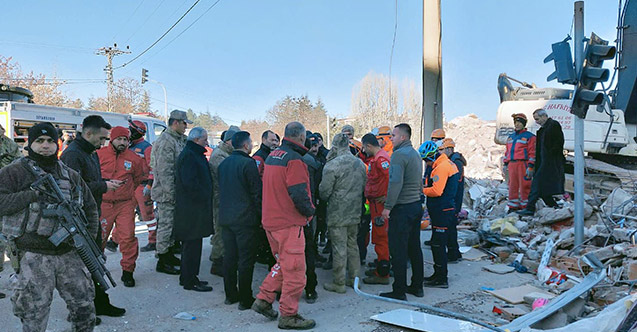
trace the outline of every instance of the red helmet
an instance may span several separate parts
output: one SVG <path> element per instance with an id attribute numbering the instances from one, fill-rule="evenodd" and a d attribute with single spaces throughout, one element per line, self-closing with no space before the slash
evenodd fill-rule
<path id="1" fill-rule="evenodd" d="M 129 121 L 131 131 L 134 130 L 138 132 L 143 135 L 146 133 L 147 129 L 146 125 L 141 121 L 137 120 L 135 120 L 130 122 Z"/>

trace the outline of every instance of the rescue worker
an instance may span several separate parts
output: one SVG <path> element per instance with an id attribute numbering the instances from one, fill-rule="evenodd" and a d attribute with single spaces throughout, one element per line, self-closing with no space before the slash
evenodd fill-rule
<path id="1" fill-rule="evenodd" d="M 393 152 L 393 145 L 391 141 L 391 127 L 387 126 L 382 126 L 378 128 L 376 135 L 379 145 L 387 154 L 390 158 Z"/>
<path id="2" fill-rule="evenodd" d="M 58 160 L 57 131 L 50 123 L 38 123 L 28 130 L 28 157 L 22 157 L 19 161 L 0 169 L 0 213 L 3 217 L 3 233 L 17 248 L 19 258 L 19 268 L 16 277 L 12 282 L 14 293 L 11 299 L 14 315 L 21 320 L 23 331 L 46 331 L 53 294 L 55 289 L 66 303 L 69 313 L 67 320 L 71 322 L 73 331 L 93 331 L 96 321 L 95 309 L 93 301 L 95 294 L 94 288 L 85 266 L 72 244 L 66 241 L 56 247 L 47 239 L 60 225 L 56 217 L 44 217 L 41 212 L 49 204 L 58 203 L 48 197 L 44 193 L 30 189 L 30 185 L 44 175 L 51 174 L 60 188 L 65 198 L 80 203 L 88 222 L 87 230 L 92 237 L 98 235 L 98 209 L 89 188 L 78 173 Z"/>
<path id="3" fill-rule="evenodd" d="M 272 150 L 276 149 L 278 147 L 279 141 L 276 134 L 272 130 L 267 130 L 262 133 L 261 138 L 261 144 L 259 149 L 253 154 L 252 158 L 256 161 L 260 176 L 263 177 L 263 172 L 265 160 Z"/>
<path id="4" fill-rule="evenodd" d="M 564 166 L 565 160 L 563 152 L 564 148 L 564 136 L 560 123 L 550 118 L 544 109 L 538 109 L 534 111 L 533 116 L 537 124 L 541 126 L 537 132 L 536 147 L 536 154 L 535 171 L 532 169 L 527 169 L 527 178 L 532 178 L 531 190 L 526 209 L 519 211 L 519 215 L 534 215 L 537 201 L 540 197 L 548 207 L 556 207 L 557 203 L 554 196 L 564 194 Z"/>
<path id="5" fill-rule="evenodd" d="M 317 281 L 317 276 L 315 272 L 318 254 L 318 250 L 315 235 L 317 226 L 316 215 L 314 215 L 309 223 L 304 227 L 305 243 L 305 251 L 306 273 L 307 280 L 305 288 L 305 298 L 307 303 L 315 303 L 318 296 L 316 291 Z M 313 205 L 318 207 L 319 197 L 318 189 L 322 179 L 323 165 L 315 158 L 318 151 L 318 139 L 314 134 L 310 134 L 305 141 L 305 147 L 309 150 L 302 158 L 308 169 L 308 174 L 310 182 L 310 189 Z"/>
<path id="6" fill-rule="evenodd" d="M 8 165 L 15 160 L 22 157 L 18 144 L 4 134 L 6 133 L 4 126 L 0 125 L 0 169 Z"/>
<path id="7" fill-rule="evenodd" d="M 312 329 L 316 324 L 314 320 L 303 318 L 298 312 L 298 303 L 306 283 L 304 254 L 305 240 L 303 229 L 315 212 L 311 199 L 310 186 L 307 168 L 301 157 L 308 151 L 304 146 L 305 138 L 305 128 L 300 122 L 292 122 L 286 125 L 284 136 L 281 146 L 272 152 L 266 160 L 263 181 L 262 223 L 267 235 L 273 253 L 277 261 L 265 278 L 252 306 L 253 310 L 273 320 L 279 315 L 272 307 L 272 303 L 277 299 L 277 292 L 280 292 L 279 309 L 281 316 L 277 327 L 284 329 Z"/>
<path id="8" fill-rule="evenodd" d="M 349 141 L 346 134 L 341 133 L 334 136 L 332 147 L 326 164 L 323 170 L 323 174 L 319 189 L 321 199 L 326 200 L 328 205 L 327 216 L 328 229 L 332 246 L 333 264 L 333 282 L 323 284 L 325 290 L 342 294 L 346 292 L 346 285 L 352 287 L 354 279 L 358 274 L 360 267 L 360 260 L 357 241 L 358 226 L 361 218 L 361 210 L 355 207 L 365 200 L 363 195 L 367 178 L 363 162 L 349 153 Z"/>
<path id="9" fill-rule="evenodd" d="M 219 183 L 218 168 L 222 161 L 228 157 L 232 153 L 233 149 L 231 140 L 233 135 L 241 130 L 238 127 L 233 125 L 222 134 L 222 141 L 211 155 L 209 163 L 213 184 L 213 218 L 218 218 L 219 214 L 219 202 L 220 198 L 219 193 Z M 214 233 L 210 240 L 212 247 L 210 258 L 212 262 L 210 273 L 218 276 L 223 277 L 223 257 L 224 249 L 223 245 L 222 228 L 218 222 L 214 222 Z"/>
<path id="10" fill-rule="evenodd" d="M 205 157 L 205 148 L 208 144 L 208 134 L 202 127 L 194 127 L 189 133 L 186 145 L 178 157 L 176 167 L 176 201 L 174 235 L 175 239 L 182 242 L 181 253 L 180 284 L 186 290 L 191 290 L 199 292 L 209 292 L 213 290 L 206 281 L 199 280 L 198 276 L 200 268 L 203 238 L 210 236 L 213 230 L 213 219 L 211 203 L 212 197 L 212 181 L 208 162 Z"/>
<path id="11" fill-rule="evenodd" d="M 439 147 L 441 146 L 446 136 L 446 134 L 444 130 L 440 128 L 436 129 L 434 129 L 431 134 L 430 139 L 432 141 Z M 426 180 L 430 178 L 432 170 L 432 166 L 425 164 L 425 173 L 423 177 L 423 182 L 426 183 Z M 424 245 L 431 245 L 431 240 L 424 241 Z"/>
<path id="12" fill-rule="evenodd" d="M 462 256 L 459 250 L 457 231 L 457 226 L 459 222 L 458 217 L 462 207 L 462 203 L 464 192 L 464 168 L 466 165 L 466 160 L 459 152 L 455 152 L 455 142 L 450 138 L 445 138 L 439 150 L 441 152 L 445 154 L 455 165 L 458 170 L 458 184 L 456 192 L 454 196 L 454 201 L 455 205 L 454 210 L 454 220 L 450 223 L 447 247 L 448 257 L 448 263 L 456 263 L 462 260 Z"/>
<path id="13" fill-rule="evenodd" d="M 221 162 L 218 169 L 219 177 L 219 192 L 220 200 L 218 222 L 223 229 L 224 255 L 224 278 L 225 304 L 229 305 L 239 302 L 238 309 L 243 310 L 250 309 L 254 301 L 252 290 L 252 283 L 255 260 L 255 241 L 261 218 L 262 188 L 262 183 L 258 168 L 249 154 L 252 148 L 252 141 L 247 131 L 239 131 L 233 135 L 231 140 L 234 150 L 231 155 Z"/>
<path id="14" fill-rule="evenodd" d="M 106 179 L 102 178 L 99 158 L 96 150 L 100 148 L 108 138 L 109 131 L 111 127 L 100 115 L 90 115 L 85 118 L 82 123 L 82 132 L 69 146 L 62 154 L 60 158 L 62 162 L 79 173 L 90 189 L 99 211 L 101 210 L 102 196 L 108 191 L 114 191 L 124 184 L 120 181 L 115 179 Z M 95 288 L 95 296 L 94 303 L 97 316 L 104 315 L 114 317 L 119 317 L 125 314 L 125 309 L 114 306 L 110 303 L 109 295 L 93 280 Z M 101 226 L 96 237 L 96 242 L 101 248 L 102 242 Z"/>
<path id="15" fill-rule="evenodd" d="M 424 287 L 448 288 L 447 269 L 447 248 L 450 224 L 456 221 L 455 216 L 455 195 L 457 190 L 459 175 L 457 168 L 454 163 L 449 160 L 446 154 L 440 153 L 437 144 L 432 141 L 427 141 L 420 146 L 419 151 L 422 158 L 427 164 L 433 168 L 430 179 L 427 186 L 422 190 L 427 198 L 426 203 L 429 216 L 431 220 L 432 230 L 431 244 L 434 261 L 434 272 L 432 276 L 425 278 Z"/>
<path id="16" fill-rule="evenodd" d="M 122 185 L 118 189 L 104 193 L 101 208 L 100 220 L 102 231 L 102 241 L 104 245 L 115 225 L 117 230 L 113 232 L 115 242 L 119 244 L 122 255 L 120 262 L 122 269 L 122 275 L 121 280 L 126 287 L 135 287 L 135 282 L 133 275 L 138 255 L 138 241 L 135 235 L 135 191 L 140 184 L 147 179 L 145 161 L 132 151 L 128 149 L 130 133 L 128 128 L 118 126 L 111 129 L 110 144 L 101 148 L 97 152 L 99 158 L 102 177 L 121 181 Z"/>
<path id="17" fill-rule="evenodd" d="M 181 261 L 170 251 L 174 243 L 173 236 L 173 229 L 175 217 L 175 206 L 176 202 L 175 191 L 176 176 L 175 172 L 177 160 L 186 143 L 187 138 L 184 134 L 188 124 L 193 124 L 187 117 L 187 113 L 180 110 L 174 110 L 169 114 L 168 126 L 155 142 L 151 154 L 151 161 L 150 166 L 153 171 L 153 182 L 151 190 L 151 199 L 157 203 L 158 222 L 157 227 L 156 251 L 158 258 L 155 271 L 173 275 L 181 274 L 177 267 L 181 265 Z"/>
<path id="18" fill-rule="evenodd" d="M 406 300 L 406 292 L 418 297 L 424 297 L 422 285 L 424 270 L 422 252 L 420 246 L 420 223 L 422 215 L 421 197 L 422 191 L 422 162 L 419 154 L 413 147 L 411 141 L 411 127 L 404 122 L 394 127 L 392 134 L 392 142 L 395 149 L 390 161 L 389 176 L 389 183 L 382 217 L 388 221 L 388 239 L 392 269 L 394 273 L 394 281 L 391 292 L 380 293 L 380 296 L 402 300 Z M 407 259 L 411 262 L 412 272 L 411 285 L 407 285 Z"/>
<path id="19" fill-rule="evenodd" d="M 508 171 L 509 182 L 508 207 L 510 212 L 518 210 L 526 209 L 531 188 L 531 179 L 530 175 L 535 163 L 536 136 L 526 129 L 527 119 L 526 115 L 522 113 L 517 113 L 512 115 L 514 122 L 515 132 L 510 135 L 507 140 L 506 150 L 503 161 L 506 173 Z"/>
<path id="20" fill-rule="evenodd" d="M 367 284 L 389 284 L 389 277 L 390 261 L 388 239 L 387 235 L 388 223 L 381 215 L 386 197 L 389 177 L 390 158 L 383 148 L 380 147 L 378 136 L 371 134 L 366 134 L 362 139 L 364 153 L 371 157 L 368 168 L 367 175 L 367 182 L 365 188 L 365 196 L 369 203 L 372 225 L 372 241 L 377 257 L 375 268 L 366 273 L 367 277 L 362 280 Z"/>
<path id="21" fill-rule="evenodd" d="M 129 123 L 129 129 L 131 133 L 130 142 L 130 149 L 143 159 L 147 167 L 146 173 L 149 177 L 135 190 L 135 197 L 140 214 L 141 219 L 146 225 L 148 229 L 148 244 L 140 249 L 141 252 L 155 251 L 156 247 L 156 235 L 157 223 L 154 212 L 154 204 L 150 196 L 153 179 L 152 171 L 150 168 L 152 145 L 144 138 L 147 130 L 146 125 L 137 119 Z"/>

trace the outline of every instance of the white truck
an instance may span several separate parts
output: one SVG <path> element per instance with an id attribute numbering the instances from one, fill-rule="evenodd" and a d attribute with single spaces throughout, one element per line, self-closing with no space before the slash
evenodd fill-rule
<path id="1" fill-rule="evenodd" d="M 166 123 L 159 119 L 151 117 L 132 114 L 125 114 L 49 106 L 17 101 L 0 101 L 0 123 L 6 130 L 6 135 L 22 146 L 27 141 L 28 129 L 35 124 L 41 122 L 50 122 L 55 126 L 65 131 L 80 132 L 83 119 L 87 116 L 92 115 L 101 115 L 111 126 L 120 126 L 129 127 L 128 120 L 138 120 L 143 122 L 147 126 L 146 140 L 152 143 L 156 140 L 166 127 Z"/>

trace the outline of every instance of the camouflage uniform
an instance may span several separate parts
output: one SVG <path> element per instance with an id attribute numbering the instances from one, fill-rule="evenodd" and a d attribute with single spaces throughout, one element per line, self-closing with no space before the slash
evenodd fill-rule
<path id="1" fill-rule="evenodd" d="M 150 166 L 153 170 L 154 180 L 151 191 L 151 199 L 157 203 L 158 210 L 156 254 L 163 254 L 168 253 L 169 249 L 173 244 L 172 233 L 174 221 L 175 189 L 175 180 L 176 162 L 187 141 L 187 136 L 178 133 L 171 128 L 167 128 L 155 142 L 152 149 Z"/>
<path id="2" fill-rule="evenodd" d="M 0 169 L 6 166 L 15 160 L 21 157 L 20 147 L 12 140 L 6 136 L 2 135 L 0 138 Z M 0 271 L 3 271 L 4 255 L 6 248 L 6 244 L 0 236 Z M 0 223 L 0 233 L 2 233 L 2 227 Z"/>
<path id="3" fill-rule="evenodd" d="M 348 145 L 348 138 L 343 134 L 338 134 L 334 137 L 333 146 L 327 158 L 327 163 L 324 168 L 322 180 L 319 186 L 320 198 L 327 201 L 327 221 L 330 239 L 332 244 L 333 262 L 333 283 L 337 285 L 345 285 L 346 273 L 346 264 L 350 280 L 358 275 L 360 265 L 357 241 L 357 231 L 362 212 L 360 207 L 364 199 L 363 194 L 367 178 L 364 165 L 361 160 L 350 153 Z"/>
<path id="4" fill-rule="evenodd" d="M 28 158 L 23 158 L 0 171 L 0 213 L 2 220 L 4 233 L 17 249 L 19 260 L 19 271 L 11 286 L 14 292 L 12 299 L 14 314 L 21 319 L 24 331 L 45 331 L 54 290 L 55 288 L 66 303 L 70 313 L 67 319 L 72 323 L 73 331 L 92 331 L 95 323 L 95 309 L 94 304 L 95 290 L 88 271 L 78 255 L 69 242 L 64 242 L 56 247 L 47 238 L 59 227 L 57 218 L 42 217 L 42 206 L 50 203 L 28 187 L 37 178 L 26 168 L 36 166 L 35 162 Z M 88 187 L 77 173 L 59 161 L 51 172 L 65 197 L 76 202 L 81 198 L 82 207 L 88 220 L 87 231 L 93 236 L 97 235 L 98 225 L 97 206 Z M 42 170 L 35 167 L 36 173 L 47 174 Z"/>
<path id="5" fill-rule="evenodd" d="M 225 143 L 220 143 L 218 147 L 212 152 L 209 162 L 213 185 L 213 218 L 218 218 L 219 200 L 219 191 L 218 172 L 218 168 L 222 161 L 228 157 L 232 153 L 233 149 L 229 142 Z M 214 234 L 211 238 L 210 242 L 212 246 L 210 260 L 214 261 L 220 259 L 223 255 L 224 250 L 222 238 L 222 231 L 220 226 L 218 220 L 215 220 L 214 225 Z"/>

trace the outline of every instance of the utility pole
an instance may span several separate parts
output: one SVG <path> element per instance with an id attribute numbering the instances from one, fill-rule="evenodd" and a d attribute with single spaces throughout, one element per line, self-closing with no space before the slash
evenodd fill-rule
<path id="1" fill-rule="evenodd" d="M 578 116 L 574 115 L 574 147 L 575 153 L 574 176 L 574 202 L 575 206 L 574 215 L 574 220 L 575 246 L 577 247 L 583 243 L 584 233 L 584 169 L 585 165 L 584 154 L 584 119 Z M 574 56 L 575 72 L 580 73 L 582 69 L 584 56 L 584 1 L 576 1 L 574 4 Z"/>
<path id="2" fill-rule="evenodd" d="M 97 50 L 96 53 L 98 55 L 103 55 L 107 57 L 107 65 L 104 70 L 107 74 L 107 93 L 108 111 L 112 113 L 112 98 L 114 90 L 113 69 L 112 61 L 113 57 L 124 54 L 130 54 L 129 47 L 130 46 L 126 46 L 126 51 L 118 49 L 116 43 L 111 47 L 103 47 Z"/>
<path id="3" fill-rule="evenodd" d="M 423 0 L 423 94 L 422 117 L 423 127 L 421 132 L 422 140 L 426 140 L 434 129 L 441 128 L 443 124 L 442 83 L 441 33 L 440 0 Z"/>

